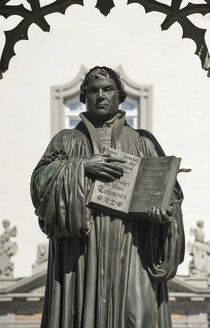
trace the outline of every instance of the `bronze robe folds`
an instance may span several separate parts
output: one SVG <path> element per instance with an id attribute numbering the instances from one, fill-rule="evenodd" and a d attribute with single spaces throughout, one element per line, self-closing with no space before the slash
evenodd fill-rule
<path id="1" fill-rule="evenodd" d="M 171 328 L 171 320 L 166 281 L 174 277 L 179 263 L 183 260 L 184 248 L 184 237 L 180 204 L 182 197 L 182 193 L 177 182 L 173 195 L 175 210 L 172 223 L 160 225 L 143 220 L 127 221 L 122 218 L 110 215 L 104 212 L 94 212 L 86 207 L 86 200 L 91 187 L 91 180 L 84 176 L 83 159 L 92 154 L 100 153 L 101 149 L 94 127 L 85 115 L 81 115 L 83 120 L 73 130 L 65 129 L 59 132 L 52 140 L 42 158 L 33 172 L 31 186 L 32 197 L 41 228 L 49 236 L 49 255 L 47 280 L 41 328 Z M 115 120 L 112 132 L 112 147 L 139 157 L 146 156 L 164 156 L 163 151 L 153 136 L 147 132 L 142 130 L 137 131 L 128 126 L 124 117 L 121 116 Z"/>

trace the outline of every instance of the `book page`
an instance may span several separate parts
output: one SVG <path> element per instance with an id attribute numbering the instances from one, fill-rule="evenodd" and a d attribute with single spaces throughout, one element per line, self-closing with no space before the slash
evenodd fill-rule
<path id="1" fill-rule="evenodd" d="M 124 169 L 123 175 L 120 179 L 116 179 L 112 182 L 109 183 L 97 180 L 95 182 L 91 200 L 89 204 L 93 207 L 107 209 L 108 213 L 110 210 L 117 211 L 124 213 L 128 213 L 131 199 L 139 166 L 140 161 L 141 159 L 135 156 L 126 153 L 120 152 L 115 149 L 109 148 L 105 148 L 105 152 L 109 152 L 112 158 L 117 157 L 125 160 L 125 163 L 116 163 Z"/>
<path id="2" fill-rule="evenodd" d="M 174 186 L 176 177 L 180 163 L 180 159 L 173 156 L 166 157 L 146 157 L 142 158 L 138 176 L 136 181 L 135 190 L 134 189 L 130 210 L 130 212 L 135 213 L 147 213 L 153 206 L 166 211 L 169 205 L 169 203 Z"/>

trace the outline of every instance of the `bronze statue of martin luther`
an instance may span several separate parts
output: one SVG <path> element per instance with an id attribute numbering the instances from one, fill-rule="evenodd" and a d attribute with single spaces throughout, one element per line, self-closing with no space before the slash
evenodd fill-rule
<path id="1" fill-rule="evenodd" d="M 31 183 L 31 193 L 41 229 L 49 237 L 49 248 L 48 271 L 41 328 L 172 328 L 166 281 L 174 277 L 179 263 L 184 259 L 184 236 L 182 220 L 181 203 L 183 196 L 178 183 L 175 185 L 170 208 L 165 212 L 152 207 L 145 220 L 130 220 L 98 210 L 92 210 L 85 205 L 94 180 L 100 178 L 110 181 L 120 177 L 124 173 L 120 167 L 121 158 L 111 158 L 106 154 L 102 154 L 103 145 L 140 157 L 147 156 L 164 156 L 163 150 L 153 135 L 146 130 L 135 130 L 126 123 L 125 112 L 119 110 L 119 104 L 125 100 L 126 96 L 122 82 L 116 72 L 109 68 L 96 66 L 88 72 L 81 86 L 80 101 L 86 104 L 87 111 L 81 114 L 81 122 L 73 129 L 64 129 L 54 136 L 33 173 Z"/>

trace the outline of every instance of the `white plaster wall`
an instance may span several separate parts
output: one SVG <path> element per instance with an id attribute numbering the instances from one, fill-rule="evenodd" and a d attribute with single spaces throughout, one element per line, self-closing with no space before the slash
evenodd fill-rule
<path id="1" fill-rule="evenodd" d="M 182 156 L 182 166 L 193 168 L 190 174 L 180 174 L 180 181 L 185 194 L 185 201 L 183 205 L 184 219 L 187 240 L 193 237 L 188 236 L 190 227 L 195 225 L 196 220 L 201 219 L 205 221 L 206 238 L 209 239 L 210 224 L 208 209 L 210 193 L 210 173 L 209 169 L 210 155 L 209 145 L 210 135 L 209 125 L 210 121 L 210 80 L 206 76 L 206 72 L 201 69 L 198 57 L 194 55 L 195 45 L 191 40 L 181 40 L 182 32 L 177 23 L 167 31 L 161 32 L 160 25 L 165 16 L 157 13 L 145 14 L 143 7 L 137 4 L 126 6 L 126 1 L 115 0 L 116 6 L 108 17 L 104 18 L 94 6 L 95 1 L 85 0 L 85 8 L 75 5 L 66 10 L 66 15 L 54 14 L 46 17 L 52 29 L 50 33 L 43 33 L 35 24 L 29 28 L 29 41 L 18 42 L 15 49 L 17 55 L 12 59 L 9 68 L 0 84 L 0 190 L 0 220 L 9 219 L 12 225 L 18 225 L 18 253 L 15 257 L 15 276 L 31 275 L 31 266 L 35 260 L 37 244 L 47 239 L 39 229 L 30 198 L 29 187 L 31 173 L 46 147 L 50 137 L 50 86 L 70 82 L 77 74 L 82 64 L 88 67 L 99 65 L 106 65 L 113 68 L 122 65 L 127 76 L 136 83 L 154 85 L 153 110 L 153 132 L 167 153 Z M 2 48 L 4 40 L 3 30 L 11 29 L 16 18 L 11 17 L 8 21 L 0 17 L 0 43 Z M 206 38 L 210 48 L 210 17 L 196 16 L 195 21 L 202 27 L 209 28 Z M 186 256 L 186 261 L 180 267 L 180 273 L 186 273 L 190 256 Z M 0 234 L 3 229 L 0 225 Z"/>

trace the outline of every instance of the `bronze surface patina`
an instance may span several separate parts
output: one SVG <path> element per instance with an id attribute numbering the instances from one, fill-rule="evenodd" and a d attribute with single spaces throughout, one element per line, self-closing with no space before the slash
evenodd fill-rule
<path id="1" fill-rule="evenodd" d="M 104 147 L 109 147 L 140 158 L 146 156 L 152 157 L 165 156 L 161 147 L 153 135 L 146 130 L 135 130 L 126 123 L 125 112 L 118 109 L 120 103 L 125 100 L 126 94 L 119 76 L 108 67 L 94 67 L 86 76 L 81 86 L 80 100 L 86 104 L 87 112 L 81 114 L 81 122 L 73 129 L 63 129 L 53 137 L 44 154 L 33 172 L 31 182 L 31 193 L 41 229 L 49 237 L 49 251 L 47 279 L 41 328 L 129 328 L 172 328 L 167 286 L 167 281 L 175 276 L 179 264 L 184 260 L 184 236 L 181 207 L 183 196 L 180 186 L 177 181 L 172 193 L 170 205 L 166 211 L 153 207 L 142 220 L 128 220 L 116 214 L 110 214 L 103 210 L 90 209 L 86 204 L 95 180 L 102 179 L 108 182 L 123 177 L 122 160 L 119 156 L 112 157 L 107 153 L 102 153 Z"/>
<path id="2" fill-rule="evenodd" d="M 45 32 L 50 31 L 50 27 L 45 17 L 50 14 L 58 12 L 64 14 L 67 8 L 74 4 L 83 5 L 83 0 L 57 0 L 45 5 L 41 5 L 40 0 L 26 0 L 32 9 L 27 9 L 24 4 L 14 5 L 7 4 L 11 1 L 9 0 L 0 0 L 0 14 L 6 19 L 13 15 L 19 16 L 23 19 L 11 30 L 5 31 L 5 42 L 0 61 L 0 75 L 7 70 L 11 59 L 15 54 L 14 48 L 17 42 L 21 40 L 28 40 L 28 30 L 31 25 L 35 24 L 41 28 Z M 171 0 L 171 4 L 167 4 L 154 0 L 128 0 L 127 4 L 137 3 L 143 6 L 146 13 L 152 12 L 153 11 L 163 13 L 166 17 L 161 25 L 161 30 L 166 30 L 176 22 L 179 23 L 183 31 L 183 38 L 188 38 L 194 41 L 196 45 L 196 49 L 195 54 L 199 56 L 201 63 L 203 69 L 208 71 L 208 76 L 210 76 L 210 55 L 206 44 L 205 37 L 206 30 L 198 27 L 190 20 L 191 15 L 196 14 L 200 14 L 205 15 L 210 13 L 210 0 L 205 0 L 204 3 L 200 3 L 194 4 L 189 2 L 186 6 L 182 6 L 184 0 Z M 111 9 L 115 6 L 113 0 L 98 0 L 96 6 L 104 16 L 109 14 Z"/>

